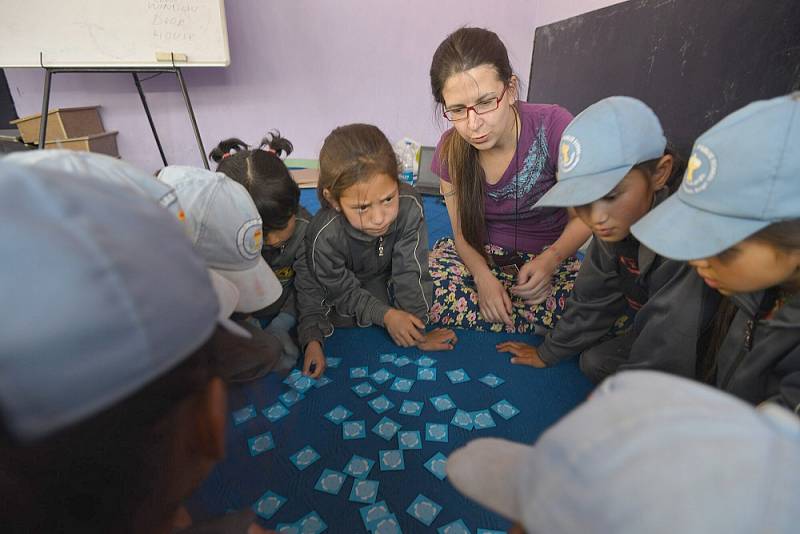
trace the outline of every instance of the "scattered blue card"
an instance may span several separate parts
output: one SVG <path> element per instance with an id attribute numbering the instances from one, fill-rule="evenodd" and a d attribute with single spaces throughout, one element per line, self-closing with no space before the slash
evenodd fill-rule
<path id="1" fill-rule="evenodd" d="M 432 423 L 426 423 L 426 441 L 443 442 L 448 442 L 448 425 L 444 424 Z"/>
<path id="2" fill-rule="evenodd" d="M 497 426 L 489 411 L 487 410 L 481 410 L 470 413 L 473 421 L 474 429 L 479 430 L 493 427 Z"/>
<path id="3" fill-rule="evenodd" d="M 315 384 L 314 385 L 315 388 L 318 389 L 332 382 L 332 379 L 324 375 L 317 379 Z"/>
<path id="4" fill-rule="evenodd" d="M 371 409 L 377 414 L 381 414 L 389 410 L 395 406 L 385 395 L 381 395 L 367 402 Z"/>
<path id="5" fill-rule="evenodd" d="M 424 467 L 440 480 L 444 480 L 446 477 L 446 467 L 447 457 L 439 451 L 435 455 L 425 462 Z"/>
<path id="6" fill-rule="evenodd" d="M 313 489 L 334 495 L 338 495 L 341 488 L 345 481 L 346 477 L 343 473 L 329 469 L 324 469 Z"/>
<path id="7" fill-rule="evenodd" d="M 315 385 L 316 380 L 307 376 L 302 376 L 296 380 L 291 386 L 295 390 L 300 393 L 306 393 L 309 389 Z"/>
<path id="8" fill-rule="evenodd" d="M 368 367 L 355 367 L 349 369 L 349 375 L 351 379 L 366 378 L 368 375 Z"/>
<path id="9" fill-rule="evenodd" d="M 293 369 L 282 382 L 287 385 L 291 385 L 297 380 L 303 376 L 302 371 L 298 369 Z"/>
<path id="10" fill-rule="evenodd" d="M 437 529 L 437 534 L 472 534 L 462 519 L 458 519 Z"/>
<path id="11" fill-rule="evenodd" d="M 502 417 L 507 420 L 511 418 L 520 413 L 520 410 L 518 409 L 505 399 L 501 400 L 490 407 L 496 413 Z"/>
<path id="12" fill-rule="evenodd" d="M 387 441 L 392 439 L 401 427 L 400 424 L 387 417 L 383 417 L 372 429 L 372 431 Z"/>
<path id="13" fill-rule="evenodd" d="M 506 532 L 504 531 L 494 530 L 479 528 L 476 534 L 506 534 Z"/>
<path id="14" fill-rule="evenodd" d="M 338 405 L 323 416 L 330 421 L 335 424 L 340 424 L 351 416 L 352 412 L 342 405 Z"/>
<path id="15" fill-rule="evenodd" d="M 448 371 L 445 373 L 452 384 L 464 383 L 470 381 L 470 378 L 466 371 L 462 368 L 454 370 Z"/>
<path id="16" fill-rule="evenodd" d="M 427 526 L 431 525 L 441 511 L 442 507 L 422 494 L 419 494 L 407 509 L 407 513 Z"/>
<path id="17" fill-rule="evenodd" d="M 410 400 L 404 400 L 399 411 L 400 414 L 405 415 L 414 416 L 418 416 L 421 414 L 423 407 L 423 402 Z"/>
<path id="18" fill-rule="evenodd" d="M 288 409 L 287 409 L 282 403 L 279 402 L 267 407 L 262 410 L 262 414 L 271 422 L 275 422 L 290 413 Z"/>
<path id="19" fill-rule="evenodd" d="M 505 382 L 505 380 L 491 373 L 490 373 L 485 376 L 477 380 L 493 388 L 497 387 Z"/>
<path id="20" fill-rule="evenodd" d="M 379 481 L 367 480 L 360 480 L 358 479 L 354 481 L 349 498 L 350 501 L 360 503 L 371 504 L 375 502 L 379 485 Z"/>
<path id="21" fill-rule="evenodd" d="M 413 379 L 403 378 L 397 377 L 394 381 L 390 387 L 391 390 L 406 393 L 410 391 L 415 381 Z"/>
<path id="22" fill-rule="evenodd" d="M 395 362 L 395 361 L 397 357 L 396 353 L 385 353 L 379 355 L 379 361 L 382 363 L 390 363 Z"/>
<path id="23" fill-rule="evenodd" d="M 353 455 L 345 467 L 343 472 L 357 479 L 365 479 L 368 475 L 375 462 L 373 460 L 356 455 Z"/>
<path id="24" fill-rule="evenodd" d="M 287 499 L 271 491 L 268 491 L 260 497 L 258 501 L 254 504 L 253 508 L 257 515 L 265 519 L 270 519 L 287 500 Z"/>
<path id="25" fill-rule="evenodd" d="M 398 442 L 400 450 L 417 449 L 422 449 L 422 443 L 420 433 L 419 431 L 398 431 Z"/>
<path id="26" fill-rule="evenodd" d="M 308 514 L 296 522 L 297 525 L 300 529 L 301 534 L 319 534 L 327 529 L 327 525 L 316 512 L 313 511 Z"/>
<path id="27" fill-rule="evenodd" d="M 380 501 L 374 504 L 360 508 L 359 511 L 366 529 L 369 529 L 368 525 L 372 524 L 378 520 L 391 514 L 385 501 Z"/>
<path id="28" fill-rule="evenodd" d="M 438 412 L 446 411 L 457 407 L 451 397 L 447 394 L 437 396 L 433 397 L 429 399 L 431 403 Z"/>
<path id="29" fill-rule="evenodd" d="M 357 421 L 346 421 L 342 423 L 342 437 L 344 440 L 361 439 L 366 438 L 365 423 L 362 419 Z"/>
<path id="30" fill-rule="evenodd" d="M 252 437 L 247 440 L 248 448 L 251 456 L 255 456 L 267 451 L 275 448 L 274 440 L 270 431 L 262 434 Z"/>
<path id="31" fill-rule="evenodd" d="M 301 534 L 299 526 L 295 523 L 288 524 L 284 523 L 279 523 L 276 527 L 276 531 L 280 534 Z"/>
<path id="32" fill-rule="evenodd" d="M 321 456 L 312 447 L 307 445 L 307 446 L 303 448 L 291 456 L 290 455 L 290 460 L 298 470 L 302 471 L 318 460 Z"/>
<path id="33" fill-rule="evenodd" d="M 363 382 L 352 387 L 351 389 L 360 397 L 365 397 L 376 391 L 375 387 L 371 385 L 371 384 L 367 382 Z"/>
<path id="34" fill-rule="evenodd" d="M 436 381 L 437 372 L 436 368 L 430 367 L 421 367 L 417 369 L 417 379 L 423 381 Z"/>
<path id="35" fill-rule="evenodd" d="M 304 399 L 304 395 L 293 389 L 284 393 L 277 398 L 288 408 L 295 404 L 301 400 Z"/>
<path id="36" fill-rule="evenodd" d="M 397 471 L 405 469 L 403 451 L 401 450 L 379 450 L 379 465 L 381 471 Z"/>
<path id="37" fill-rule="evenodd" d="M 473 430 L 473 423 L 471 415 L 467 412 L 458 408 L 455 413 L 451 421 L 451 424 L 469 431 Z"/>
<path id="38" fill-rule="evenodd" d="M 370 531 L 374 534 L 403 534 L 395 514 L 390 514 L 381 518 L 370 524 Z"/>
<path id="39" fill-rule="evenodd" d="M 341 362 L 341 358 L 337 357 L 327 357 L 326 360 L 326 367 L 329 368 L 337 368 L 340 366 Z"/>
<path id="40" fill-rule="evenodd" d="M 232 415 L 234 425 L 239 425 L 255 417 L 257 413 L 255 407 L 251 404 L 233 412 Z"/>
<path id="41" fill-rule="evenodd" d="M 383 384 L 395 376 L 385 369 L 381 368 L 370 375 L 371 379 L 378 384 Z"/>
<path id="42" fill-rule="evenodd" d="M 403 367 L 410 364 L 413 361 L 409 359 L 409 358 L 405 356 L 401 356 L 394 360 L 394 365 L 398 367 Z"/>
<path id="43" fill-rule="evenodd" d="M 416 364 L 421 367 L 430 367 L 434 365 L 437 361 L 437 360 L 430 357 L 426 355 L 424 355 L 417 359 Z"/>

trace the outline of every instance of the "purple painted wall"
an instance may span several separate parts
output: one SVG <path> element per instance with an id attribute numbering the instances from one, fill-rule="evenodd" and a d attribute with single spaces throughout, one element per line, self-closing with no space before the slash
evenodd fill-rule
<path id="1" fill-rule="evenodd" d="M 277 128 L 295 144 L 294 158 L 315 158 L 325 136 L 336 126 L 353 122 L 369 122 L 378 125 L 392 141 L 407 135 L 425 144 L 434 144 L 447 124 L 437 118 L 429 90 L 428 70 L 434 49 L 448 33 L 462 25 L 484 26 L 498 33 L 508 47 L 512 63 L 521 80 L 528 80 L 534 29 L 538 26 L 616 3 L 619 0 L 507 0 L 492 3 L 485 0 L 407 0 L 403 3 L 378 0 L 295 0 L 291 2 L 256 0 L 227 0 L 226 5 L 231 56 L 230 68 L 185 69 L 185 76 L 207 153 L 222 137 L 237 136 L 256 143 L 267 130 Z M 125 74 L 60 74 L 53 77 L 51 108 L 100 104 L 105 130 L 118 130 L 120 156 L 151 171 L 160 167 L 160 159 L 131 77 Z M 165 74 L 143 83 L 169 163 L 202 165 L 175 77 Z M 43 74 L 35 69 L 5 69 L 18 114 L 22 116 L 40 112 Z"/>

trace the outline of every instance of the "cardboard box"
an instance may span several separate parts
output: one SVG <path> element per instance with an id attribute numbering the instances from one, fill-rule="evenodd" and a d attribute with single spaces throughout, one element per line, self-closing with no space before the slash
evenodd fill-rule
<path id="1" fill-rule="evenodd" d="M 82 151 L 86 151 L 106 154 L 111 156 L 118 157 L 117 143 L 116 142 L 117 131 L 116 131 L 74 138 L 49 141 L 45 142 L 45 149 L 51 149 L 58 148 Z"/>
<path id="2" fill-rule="evenodd" d="M 103 133 L 104 131 L 98 110 L 99 106 L 90 107 L 62 108 L 51 109 L 48 113 L 48 121 L 45 142 L 64 139 L 79 138 Z M 41 118 L 41 113 L 27 116 L 10 122 L 17 127 L 24 142 L 38 144 Z"/>

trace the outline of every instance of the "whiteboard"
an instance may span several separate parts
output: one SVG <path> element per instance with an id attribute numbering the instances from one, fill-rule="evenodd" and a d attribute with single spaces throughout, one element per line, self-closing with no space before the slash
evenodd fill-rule
<path id="1" fill-rule="evenodd" d="M 176 65 L 190 67 L 229 66 L 230 60 L 224 5 L 224 0 L 26 0 L 22 2 L 14 0 L 0 0 L 0 33 L 3 43 L 0 47 L 0 67 L 40 67 L 40 53 L 44 67 L 146 67 L 171 66 L 171 60 L 157 61 L 156 55 L 184 54 L 187 61 L 176 61 Z"/>

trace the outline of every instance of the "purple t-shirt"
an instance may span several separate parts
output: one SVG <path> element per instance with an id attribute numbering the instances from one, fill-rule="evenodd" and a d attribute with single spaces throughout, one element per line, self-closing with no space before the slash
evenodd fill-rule
<path id="1" fill-rule="evenodd" d="M 512 160 L 499 181 L 493 185 L 485 184 L 485 219 L 487 230 L 487 243 L 515 250 L 515 204 L 517 208 L 516 237 L 516 250 L 538 254 L 545 246 L 553 244 L 560 236 L 568 221 L 567 211 L 562 208 L 533 208 L 536 202 L 555 184 L 558 153 L 558 149 L 563 131 L 572 119 L 572 115 L 565 109 L 559 106 L 518 102 L 521 124 L 518 156 Z M 442 136 L 434 154 L 431 170 L 445 181 L 451 182 L 446 163 L 439 160 L 442 142 L 452 129 Z M 516 173 L 517 159 L 520 171 Z M 515 202 L 515 188 L 518 194 Z"/>

